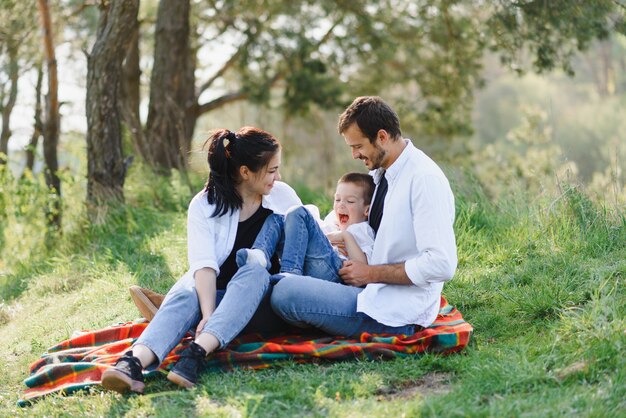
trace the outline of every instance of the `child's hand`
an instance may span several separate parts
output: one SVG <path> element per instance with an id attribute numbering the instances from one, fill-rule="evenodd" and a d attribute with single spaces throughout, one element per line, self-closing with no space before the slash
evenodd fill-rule
<path id="1" fill-rule="evenodd" d="M 347 253 L 345 247 L 345 243 L 342 231 L 335 231 L 330 233 L 326 234 L 326 236 L 329 240 L 331 244 L 339 250 L 339 252 L 345 256 L 347 256 Z"/>
<path id="2" fill-rule="evenodd" d="M 332 245 L 343 244 L 344 240 L 342 231 L 332 231 L 334 232 L 327 233 L 326 236 L 331 243 Z"/>
<path id="3" fill-rule="evenodd" d="M 330 242 L 331 245 L 339 250 L 339 252 L 347 257 L 348 255 L 346 248 L 346 243 L 343 238 L 343 231 L 335 231 L 333 232 L 329 232 L 326 236 Z"/>

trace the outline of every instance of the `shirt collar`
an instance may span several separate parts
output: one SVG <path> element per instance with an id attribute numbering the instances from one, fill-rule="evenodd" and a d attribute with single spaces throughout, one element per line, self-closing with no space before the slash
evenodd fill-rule
<path id="1" fill-rule="evenodd" d="M 406 144 L 406 146 L 403 150 L 399 156 L 386 171 L 382 167 L 375 170 L 370 171 L 369 173 L 373 178 L 375 184 L 378 184 L 384 172 L 386 178 L 388 182 L 394 181 L 395 177 L 399 174 L 402 168 L 409 159 L 409 155 L 415 148 L 410 139 L 403 138 Z"/>

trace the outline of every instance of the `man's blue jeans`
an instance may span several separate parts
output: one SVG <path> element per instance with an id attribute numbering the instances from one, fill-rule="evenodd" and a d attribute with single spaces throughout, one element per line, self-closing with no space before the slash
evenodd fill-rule
<path id="1" fill-rule="evenodd" d="M 218 290 L 216 301 L 218 306 L 203 329 L 203 332 L 209 332 L 219 340 L 221 349 L 242 332 L 277 332 L 289 330 L 289 326 L 274 313 L 270 306 L 270 297 L 272 289 L 269 273 L 259 265 L 250 264 L 241 267 L 233 277 L 225 290 Z M 189 330 L 194 331 L 201 318 L 201 311 L 192 271 L 187 272 L 170 290 L 153 319 L 136 342 L 150 348 L 157 357 L 159 365 L 167 355 L 180 341 Z"/>
<path id="2" fill-rule="evenodd" d="M 264 251 L 267 261 L 277 248 L 280 253 L 282 247 L 281 272 L 288 272 L 296 275 L 282 278 L 278 275 L 271 277 L 272 282 L 278 281 L 272 290 L 271 302 L 273 310 L 287 322 L 301 328 L 314 327 L 333 335 L 357 337 L 363 332 L 401 334 L 414 334 L 415 325 L 409 325 L 398 327 L 387 326 L 356 310 L 358 294 L 364 289 L 342 284 L 338 271 L 343 263 L 311 214 L 306 208 L 300 207 L 289 212 L 285 217 L 274 215 L 268 217 L 253 246 Z"/>
<path id="3" fill-rule="evenodd" d="M 330 334 L 351 337 L 358 337 L 362 332 L 375 333 L 404 334 L 409 335 L 413 334 L 415 330 L 415 325 L 407 325 L 399 327 L 394 327 L 382 324 L 365 314 L 356 311 L 358 294 L 364 289 L 337 283 L 331 282 L 305 276 L 288 276 L 279 281 L 274 287 L 271 296 L 271 304 L 275 312 L 287 322 L 295 326 L 302 328 L 314 327 Z"/>
<path id="4" fill-rule="evenodd" d="M 270 260 L 271 256 L 278 250 L 281 260 L 281 273 L 286 273 L 309 276 L 324 280 L 340 283 L 341 279 L 338 272 L 342 266 L 343 262 L 328 240 L 315 219 L 305 207 L 299 207 L 288 212 L 286 216 L 272 214 L 266 220 L 254 243 L 253 248 L 262 250 L 265 254 L 266 260 Z"/>

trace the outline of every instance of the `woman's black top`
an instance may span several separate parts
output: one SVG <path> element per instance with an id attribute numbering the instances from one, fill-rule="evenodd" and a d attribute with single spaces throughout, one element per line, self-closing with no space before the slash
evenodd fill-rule
<path id="1" fill-rule="evenodd" d="M 273 213 L 271 210 L 260 206 L 258 210 L 248 219 L 238 223 L 237 231 L 234 245 L 232 251 L 224 262 L 220 267 L 220 273 L 217 277 L 216 285 L 218 289 L 225 289 L 228 283 L 237 271 L 238 267 L 235 260 L 236 252 L 242 248 L 251 248 L 265 221 L 268 216 Z M 279 259 L 275 253 L 271 258 L 272 265 L 270 269 L 270 274 L 274 274 L 279 272 Z M 217 243 L 217 245 L 226 245 L 225 241 L 224 243 Z"/>

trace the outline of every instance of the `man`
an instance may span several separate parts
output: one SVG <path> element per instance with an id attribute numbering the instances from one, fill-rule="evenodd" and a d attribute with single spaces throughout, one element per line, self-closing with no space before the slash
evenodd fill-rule
<path id="1" fill-rule="evenodd" d="M 438 312 L 443 283 L 453 277 L 457 265 L 456 246 L 453 228 L 455 209 L 454 198 L 445 175 L 433 161 L 402 135 L 397 114 L 379 97 L 358 97 L 339 118 L 339 132 L 351 150 L 353 158 L 363 161 L 377 185 L 369 216 L 370 225 L 377 231 L 371 259 L 368 264 L 352 260 L 346 261 L 339 273 L 345 285 L 303 276 L 284 277 L 273 289 L 271 300 L 273 309 L 288 322 L 299 327 L 315 327 L 333 335 L 358 336 L 363 332 L 382 333 L 413 334 L 416 326 L 427 327 L 434 321 Z"/>

